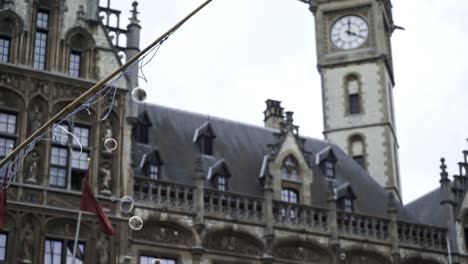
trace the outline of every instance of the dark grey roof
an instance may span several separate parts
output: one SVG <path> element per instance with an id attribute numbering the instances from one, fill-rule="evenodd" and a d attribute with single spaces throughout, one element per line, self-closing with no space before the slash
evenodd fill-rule
<path id="1" fill-rule="evenodd" d="M 404 207 L 415 216 L 422 223 L 439 226 L 446 226 L 447 217 L 443 208 L 440 204 L 441 200 L 441 192 L 440 187 L 411 202 Z"/>
<path id="2" fill-rule="evenodd" d="M 216 136 L 214 143 L 214 156 L 203 155 L 203 166 L 207 174 L 209 168 L 221 160 L 224 161 L 231 175 L 229 179 L 229 191 L 254 196 L 263 197 L 263 191 L 262 184 L 259 178 L 265 156 L 268 152 L 267 145 L 276 142 L 273 133 L 280 132 L 274 129 L 266 128 L 196 113 L 155 105 L 148 104 L 140 107 L 139 112 L 147 111 L 151 123 L 149 145 L 134 144 L 133 164 L 139 164 L 143 154 L 157 149 L 161 158 L 164 162 L 161 177 L 165 180 L 185 184 L 194 184 L 193 171 L 195 159 L 201 154 L 193 140 L 194 132 L 208 121 Z M 338 147 L 326 141 L 310 138 L 305 138 L 303 151 L 313 153 L 309 158 L 314 158 L 316 154 L 330 145 L 337 159 L 336 168 L 336 186 L 341 186 L 348 183 L 357 197 L 354 206 L 356 211 L 377 216 L 386 216 L 386 207 L 388 199 L 388 193 L 355 162 Z M 326 181 L 315 161 L 309 161 L 316 177 L 311 187 L 312 204 L 317 206 L 326 207 Z M 403 207 L 399 207 L 399 219 L 410 221 L 416 221 Z M 210 186 L 209 182 L 204 186 Z"/>

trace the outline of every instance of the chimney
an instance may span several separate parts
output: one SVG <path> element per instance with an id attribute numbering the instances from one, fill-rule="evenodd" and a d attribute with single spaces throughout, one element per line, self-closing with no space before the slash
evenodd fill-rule
<path id="1" fill-rule="evenodd" d="M 281 103 L 282 102 L 269 99 L 266 102 L 266 109 L 264 112 L 264 126 L 268 128 L 279 129 L 280 129 L 280 123 L 283 122 L 284 117 L 283 112 L 283 108 L 281 107 Z"/>

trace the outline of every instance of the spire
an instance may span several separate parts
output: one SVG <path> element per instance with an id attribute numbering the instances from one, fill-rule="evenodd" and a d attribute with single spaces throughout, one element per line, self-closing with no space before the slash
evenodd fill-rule
<path id="1" fill-rule="evenodd" d="M 446 170 L 447 168 L 447 166 L 445 164 L 445 158 L 442 157 L 440 160 L 441 164 L 440 167 L 441 171 L 440 176 L 441 176 L 441 180 L 439 181 L 444 181 L 448 180 L 449 182 L 448 178 L 448 174 Z"/>

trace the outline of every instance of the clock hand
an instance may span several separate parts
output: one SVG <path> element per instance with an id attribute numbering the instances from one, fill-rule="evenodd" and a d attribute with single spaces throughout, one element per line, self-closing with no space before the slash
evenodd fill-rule
<path id="1" fill-rule="evenodd" d="M 346 32 L 348 35 L 359 36 L 357 34 L 351 31 L 347 30 Z"/>

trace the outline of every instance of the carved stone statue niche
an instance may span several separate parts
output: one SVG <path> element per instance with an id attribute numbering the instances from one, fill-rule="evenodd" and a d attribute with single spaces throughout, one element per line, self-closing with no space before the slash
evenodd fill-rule
<path id="1" fill-rule="evenodd" d="M 37 180 L 39 160 L 39 156 L 36 151 L 34 149 L 28 157 L 27 161 L 27 165 L 25 168 L 26 178 L 25 182 L 33 184 L 37 184 Z"/>
<path id="2" fill-rule="evenodd" d="M 21 246 L 19 251 L 19 255 L 20 263 L 32 263 L 33 249 L 34 235 L 32 225 L 30 222 L 26 222 L 23 226 L 20 232 L 20 240 L 22 241 Z"/>
<path id="3" fill-rule="evenodd" d="M 100 234 L 96 244 L 98 259 L 97 263 L 100 264 L 107 264 L 109 263 L 108 250 L 108 240 L 105 234 L 101 233 Z"/>
<path id="4" fill-rule="evenodd" d="M 101 184 L 100 189 L 100 194 L 106 195 L 110 195 L 113 193 L 111 192 L 112 186 L 112 176 L 111 174 L 112 172 L 110 164 L 106 163 L 104 163 L 100 169 L 99 172 L 100 180 Z"/>
<path id="5" fill-rule="evenodd" d="M 110 120 L 106 120 L 104 124 L 103 134 L 102 141 L 105 142 L 106 142 L 107 139 L 113 138 L 113 135 L 112 124 Z M 114 152 L 110 149 L 107 149 L 105 145 L 104 146 L 103 152 L 106 153 L 110 153 Z"/>
<path id="6" fill-rule="evenodd" d="M 34 104 L 32 107 L 30 114 L 30 127 L 29 134 L 33 133 L 41 127 L 42 123 L 41 121 L 43 116 L 40 106 L 38 104 Z"/>

